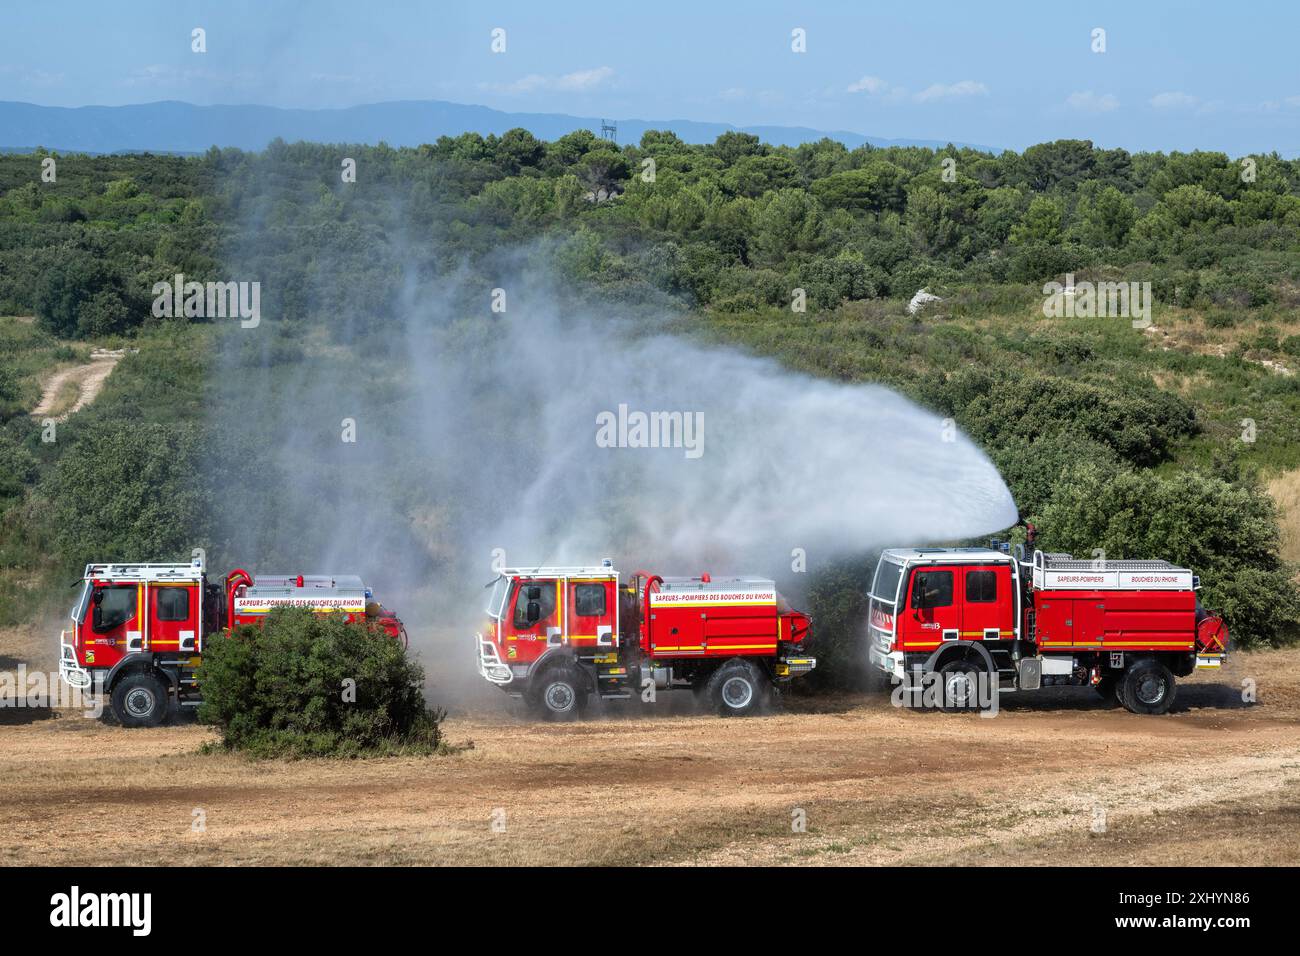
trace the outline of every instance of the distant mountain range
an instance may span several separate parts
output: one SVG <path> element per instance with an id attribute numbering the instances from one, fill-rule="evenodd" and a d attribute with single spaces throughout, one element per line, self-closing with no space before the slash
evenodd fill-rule
<path id="1" fill-rule="evenodd" d="M 213 145 L 259 151 L 272 140 L 375 144 L 382 140 L 392 146 L 412 146 L 471 131 L 486 135 L 522 126 L 541 139 L 552 140 L 580 128 L 600 133 L 601 119 L 546 113 L 512 113 L 481 106 L 429 100 L 388 102 L 337 109 L 286 109 L 254 105 L 202 106 L 173 100 L 125 106 L 54 107 L 0 100 L 0 151 L 23 152 L 39 147 L 68 152 L 106 153 L 131 152 L 201 153 Z M 637 143 L 646 130 L 670 130 L 689 143 L 706 143 L 729 131 L 744 131 L 775 145 L 796 145 L 829 137 L 853 148 L 862 145 L 943 147 L 945 141 L 878 138 L 848 131 L 824 131 L 801 127 L 765 126 L 737 127 L 730 124 L 682 120 L 617 119 L 618 142 Z"/>

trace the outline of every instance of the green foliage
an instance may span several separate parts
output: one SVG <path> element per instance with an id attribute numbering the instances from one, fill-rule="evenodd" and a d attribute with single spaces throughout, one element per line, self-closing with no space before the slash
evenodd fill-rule
<path id="1" fill-rule="evenodd" d="M 43 493 L 47 498 L 59 556 L 68 568 L 92 561 L 147 561 L 188 560 L 193 543 L 207 531 L 211 504 L 197 479 L 201 434 L 195 425 L 145 421 L 125 427 L 114 421 L 103 420 L 75 429 L 71 443 L 58 462 Z"/>
<path id="2" fill-rule="evenodd" d="M 954 416 L 959 424 L 979 442 L 997 448 L 1013 440 L 1022 443 L 1063 432 L 1109 448 L 1119 458 L 1138 465 L 1152 465 L 1166 459 L 1174 442 L 1197 432 L 1194 411 L 1177 396 L 1136 381 L 1122 391 L 1062 377 L 1032 376 L 1003 377 L 987 369 L 972 368 L 956 373 L 930 392 L 934 400 Z"/>
<path id="3" fill-rule="evenodd" d="M 1032 200 L 1022 220 L 1010 231 L 1009 240 L 1011 244 L 1016 245 L 1037 242 L 1053 245 L 1059 243 L 1062 235 L 1062 223 L 1063 213 L 1059 203 L 1049 197 L 1039 196 Z"/>
<path id="4" fill-rule="evenodd" d="M 402 646 L 376 627 L 345 623 L 337 616 L 316 614 L 306 609 L 278 609 L 269 614 L 262 627 L 246 624 L 207 642 L 198 675 L 203 697 L 198 719 L 219 727 L 222 747 L 258 757 L 350 757 L 435 753 L 441 748 L 440 714 L 426 709 L 421 687 L 424 679 L 422 666 L 408 658 Z"/>

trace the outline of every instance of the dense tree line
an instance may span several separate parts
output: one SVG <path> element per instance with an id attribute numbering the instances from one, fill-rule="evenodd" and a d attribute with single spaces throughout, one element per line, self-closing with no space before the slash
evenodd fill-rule
<path id="1" fill-rule="evenodd" d="M 324 298 L 364 317 L 383 317 L 403 269 L 451 267 L 542 236 L 553 238 L 562 269 L 577 279 L 639 294 L 648 283 L 692 305 L 736 312 L 790 304 L 793 289 L 803 288 L 813 309 L 959 283 L 1035 283 L 1064 273 L 1109 268 L 1152 283 L 1157 301 L 1184 306 L 1235 308 L 1268 305 L 1300 274 L 1300 163 L 1269 155 L 1234 158 L 1215 152 L 1133 154 L 1068 139 L 995 155 L 968 149 L 846 147 L 830 138 L 796 147 L 772 147 L 745 133 L 726 133 L 709 145 L 686 144 L 670 132 L 646 132 L 639 144 L 619 147 L 584 130 L 545 143 L 519 128 L 500 136 L 469 133 L 416 148 L 274 143 L 261 154 L 212 149 L 202 157 L 60 157 L 57 183 L 40 181 L 41 155 L 0 157 L 0 312 L 36 312 L 47 329 L 66 336 L 120 332 L 149 321 L 149 288 L 179 272 L 199 280 L 224 270 L 273 275 L 270 309 L 288 317 L 308 313 Z M 241 261 L 239 239 L 254 225 L 265 241 L 254 260 Z M 348 263 L 342 276 L 312 275 L 312 262 L 339 257 Z M 356 162 L 356 183 L 344 182 L 342 159 Z"/>

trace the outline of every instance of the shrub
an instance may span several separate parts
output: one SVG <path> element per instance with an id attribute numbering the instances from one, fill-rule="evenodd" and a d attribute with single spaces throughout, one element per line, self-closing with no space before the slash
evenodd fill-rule
<path id="1" fill-rule="evenodd" d="M 216 725 L 222 734 L 221 747 L 260 757 L 285 756 L 297 757 L 426 754 L 440 750 L 440 714 L 426 709 L 422 693 L 423 667 L 408 658 L 404 648 L 380 630 L 297 608 L 273 610 L 262 626 L 244 625 L 233 629 L 229 637 L 213 639 L 205 648 L 198 675 L 203 697 L 198 719 Z"/>

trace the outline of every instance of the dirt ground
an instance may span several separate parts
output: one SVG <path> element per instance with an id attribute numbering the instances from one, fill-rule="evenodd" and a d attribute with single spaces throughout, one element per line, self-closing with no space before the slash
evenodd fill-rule
<path id="1" fill-rule="evenodd" d="M 1006 697 L 996 718 L 907 712 L 891 706 L 888 694 L 789 699 L 772 716 L 738 721 L 695 715 L 681 702 L 668 713 L 613 710 L 577 725 L 535 724 L 514 715 L 497 692 L 446 720 L 447 737 L 464 748 L 449 756 L 355 761 L 258 762 L 197 753 L 210 731 L 187 722 L 152 730 L 126 730 L 67 711 L 0 710 L 0 864 L 1036 864 L 1293 865 L 1300 861 L 1300 650 L 1236 654 L 1224 672 L 1199 675 L 1182 684 L 1175 713 L 1154 719 L 1107 708 L 1089 688 L 1063 688 Z M 0 671 L 29 660 L 49 667 L 48 640 L 34 630 L 0 630 Z M 1254 681 L 1256 703 L 1242 701 L 1242 682 Z"/>

